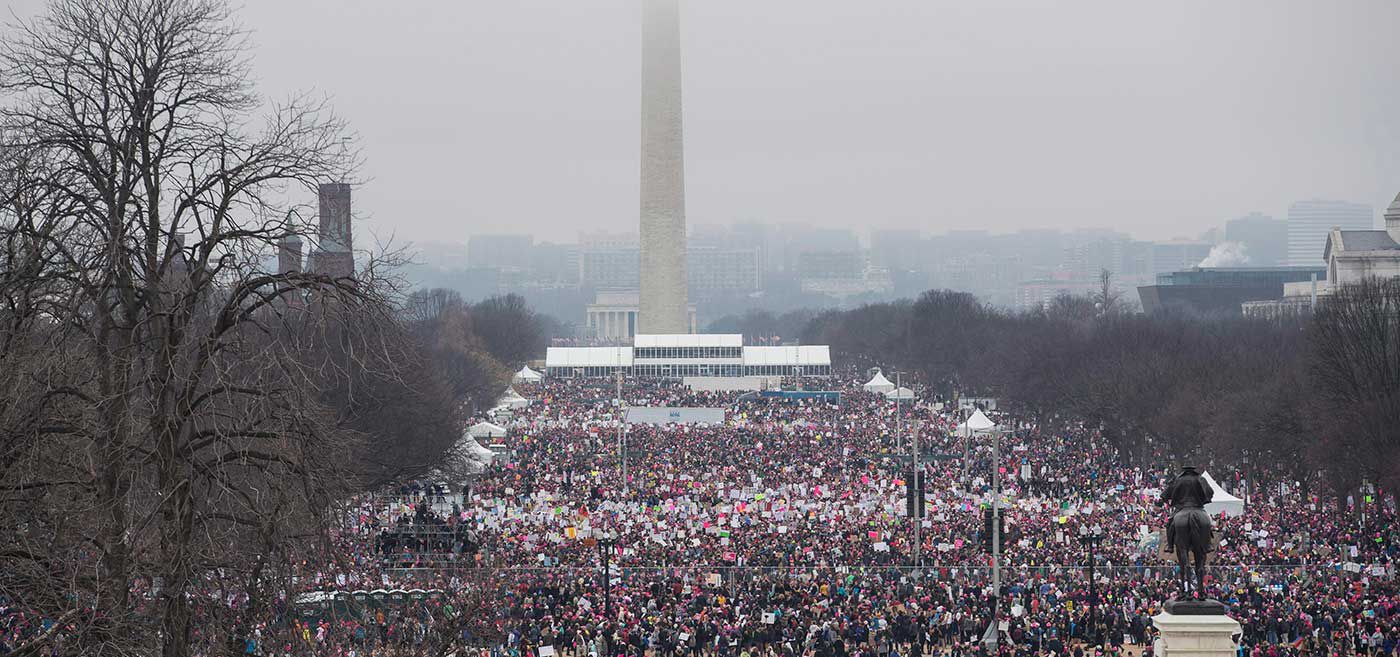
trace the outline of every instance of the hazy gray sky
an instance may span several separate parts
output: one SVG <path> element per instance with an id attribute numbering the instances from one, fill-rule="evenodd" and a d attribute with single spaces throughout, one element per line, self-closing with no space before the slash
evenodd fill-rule
<path id="1" fill-rule="evenodd" d="M 1076 2 L 1034 0 L 683 0 L 688 216 L 691 224 L 753 219 L 833 226 L 909 226 L 926 230 L 1115 227 L 1152 239 L 1191 235 L 1254 209 L 1281 217 L 1290 201 L 1317 196 L 1362 201 L 1383 208 L 1400 188 L 1400 6 L 1396 0 Z M 254 34 L 256 73 L 264 93 L 279 97 L 307 88 L 327 93 L 361 135 L 369 180 L 357 193 L 357 209 L 373 232 L 406 240 L 462 240 L 474 232 L 525 232 L 570 242 L 580 229 L 635 230 L 638 211 L 640 0 L 247 0 L 241 17 Z M 42 0 L 8 0 L 18 15 L 38 11 Z"/>

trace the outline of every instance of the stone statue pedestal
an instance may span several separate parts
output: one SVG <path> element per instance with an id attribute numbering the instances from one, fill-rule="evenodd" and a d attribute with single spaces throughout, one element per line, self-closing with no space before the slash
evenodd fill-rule
<path id="1" fill-rule="evenodd" d="M 1222 613 L 1201 613 L 1185 614 L 1164 612 L 1151 619 L 1159 632 L 1159 637 L 1154 644 L 1154 657 L 1235 657 L 1237 650 L 1236 638 L 1242 631 L 1238 622 Z"/>

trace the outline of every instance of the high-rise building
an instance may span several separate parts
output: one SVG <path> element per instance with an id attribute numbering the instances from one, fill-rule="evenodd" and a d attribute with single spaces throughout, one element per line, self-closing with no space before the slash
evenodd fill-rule
<path id="1" fill-rule="evenodd" d="M 682 98 L 679 19 L 679 0 L 643 0 L 641 124 L 640 287 L 637 332 L 652 334 L 682 334 L 690 332 L 687 309 L 686 242 L 684 188 Z"/>
<path id="2" fill-rule="evenodd" d="M 759 250 L 760 269 L 764 275 L 781 269 L 781 250 L 778 243 L 780 234 L 774 225 L 756 221 L 744 221 L 731 225 L 731 239 L 735 243 Z"/>
<path id="3" fill-rule="evenodd" d="M 1098 281 L 1101 272 L 1107 269 L 1116 280 L 1127 282 L 1148 280 L 1153 273 L 1154 247 L 1151 243 L 1133 240 L 1124 235 L 1116 235 L 1074 245 L 1065 249 L 1060 271 L 1067 273 L 1067 277 L 1049 277 L 1045 279 L 1057 282 L 1061 280 Z"/>
<path id="4" fill-rule="evenodd" d="M 579 248 L 575 245 L 540 242 L 533 245 L 530 255 L 530 266 L 532 279 L 539 285 L 568 287 L 579 285 Z"/>
<path id="5" fill-rule="evenodd" d="M 640 282 L 640 257 L 638 239 L 635 234 L 618 234 L 597 232 L 580 235 L 578 262 L 579 266 L 579 281 L 582 286 L 599 290 L 638 289 Z"/>
<path id="6" fill-rule="evenodd" d="M 1372 230 L 1374 223 L 1374 214 L 1372 206 L 1342 201 L 1316 200 L 1296 202 L 1289 207 L 1287 222 L 1287 254 L 1288 264 L 1298 266 L 1324 264 L 1323 250 L 1328 237 L 1333 227 L 1345 230 Z"/>
<path id="7" fill-rule="evenodd" d="M 316 247 L 311 258 L 310 271 L 335 278 L 352 277 L 355 271 L 351 222 L 352 218 L 351 186 L 347 183 L 325 183 L 318 186 L 318 209 L 319 227 Z"/>
<path id="8" fill-rule="evenodd" d="M 1254 211 L 1248 215 L 1228 221 L 1225 226 L 1225 241 L 1238 243 L 1244 246 L 1249 265 L 1253 267 L 1271 267 L 1279 265 L 1287 260 L 1288 229 L 1285 222 Z"/>
<path id="9" fill-rule="evenodd" d="M 753 248 L 724 248 L 691 244 L 686 247 L 687 290 L 700 298 L 729 293 L 748 294 L 761 289 L 762 273 L 759 249 Z M 640 266 L 641 256 L 635 236 L 595 233 L 585 235 L 578 254 L 580 285 L 597 290 L 638 290 L 642 283 Z"/>
<path id="10" fill-rule="evenodd" d="M 688 288 L 690 293 L 700 299 L 729 294 L 748 294 L 761 290 L 761 272 L 760 253 L 758 249 L 737 249 L 691 246 L 687 251 Z"/>

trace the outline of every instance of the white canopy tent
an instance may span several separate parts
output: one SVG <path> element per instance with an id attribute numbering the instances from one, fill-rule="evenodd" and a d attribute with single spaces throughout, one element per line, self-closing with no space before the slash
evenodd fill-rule
<path id="1" fill-rule="evenodd" d="M 869 392 L 888 393 L 895 390 L 896 386 L 886 378 L 877 370 L 871 380 L 863 385 L 864 389 Z"/>
<path id="2" fill-rule="evenodd" d="M 484 421 L 473 425 L 467 430 L 467 435 L 472 438 L 503 438 L 507 436 L 508 432 L 506 428 L 491 422 Z"/>
<path id="3" fill-rule="evenodd" d="M 970 433 L 978 433 L 994 429 L 998 426 L 984 414 L 982 410 L 978 409 L 963 423 L 956 428 L 959 435 L 966 435 Z"/>
<path id="4" fill-rule="evenodd" d="M 492 450 L 483 445 L 475 438 L 469 435 L 463 437 L 456 447 L 459 454 L 467 461 L 476 466 L 469 466 L 473 472 L 477 472 L 492 464 L 496 455 Z"/>
<path id="5" fill-rule="evenodd" d="M 512 383 L 536 383 L 542 380 L 543 376 L 539 373 L 524 365 L 521 370 L 514 375 L 512 379 Z"/>
<path id="6" fill-rule="evenodd" d="M 886 398 L 892 401 L 896 400 L 903 401 L 913 400 L 915 396 L 912 390 L 906 387 L 901 387 L 894 390 L 889 391 L 885 393 Z"/>
<path id="7" fill-rule="evenodd" d="M 531 404 L 530 400 L 520 395 L 512 388 L 508 388 L 501 398 L 497 400 L 496 406 L 514 409 L 527 407 Z"/>
<path id="8" fill-rule="evenodd" d="M 1226 491 L 1207 473 L 1202 473 L 1202 477 L 1213 490 L 1212 501 L 1206 505 L 1205 510 L 1212 515 L 1223 514 L 1230 517 L 1237 517 L 1243 515 L 1245 511 L 1245 504 L 1242 499 L 1233 495 Z"/>

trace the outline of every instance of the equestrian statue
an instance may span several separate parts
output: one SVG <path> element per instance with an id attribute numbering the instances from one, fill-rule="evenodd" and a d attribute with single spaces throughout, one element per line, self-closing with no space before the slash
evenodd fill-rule
<path id="1" fill-rule="evenodd" d="M 1161 496 L 1162 502 L 1172 505 L 1172 515 L 1167 528 L 1167 544 L 1176 554 L 1179 566 L 1179 575 L 1182 597 L 1204 598 L 1204 576 L 1207 554 L 1211 549 L 1213 532 L 1211 520 L 1204 507 L 1212 500 L 1213 490 L 1194 466 L 1184 466 L 1180 474 L 1167 485 Z M 1194 558 L 1195 589 L 1190 588 L 1191 579 L 1188 575 L 1188 555 Z"/>

